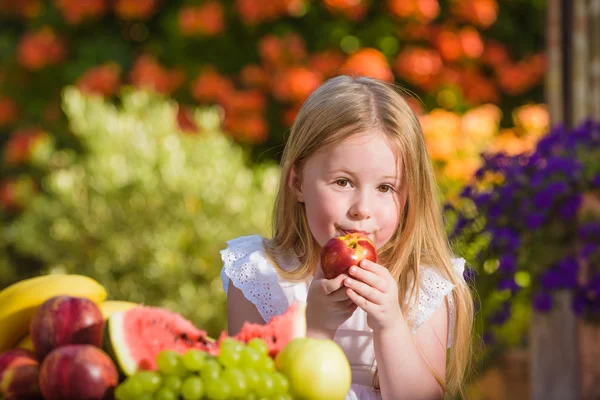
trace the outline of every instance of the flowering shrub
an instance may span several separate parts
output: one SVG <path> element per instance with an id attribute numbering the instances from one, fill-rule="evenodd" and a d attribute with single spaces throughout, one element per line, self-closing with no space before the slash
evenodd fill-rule
<path id="1" fill-rule="evenodd" d="M 422 100 L 426 109 L 442 108 L 462 113 L 471 107 L 487 103 L 500 103 L 505 126 L 513 108 L 528 102 L 541 100 L 541 79 L 544 71 L 543 40 L 543 10 L 535 0 L 499 4 L 496 0 L 267 0 L 205 0 L 20 0 L 0 0 L 0 52 L 4 60 L 0 68 L 0 129 L 11 131 L 24 125 L 35 124 L 47 129 L 60 121 L 60 89 L 73 83 L 83 91 L 113 96 L 123 84 L 152 89 L 171 96 L 183 104 L 219 104 L 224 110 L 224 128 L 240 142 L 255 144 L 257 153 L 273 157 L 303 100 L 324 80 L 339 72 L 367 75 L 406 86 Z M 523 17 L 528 23 L 518 24 Z"/>
<path id="2" fill-rule="evenodd" d="M 41 191 L 35 195 L 28 191 L 29 181 L 16 181 L 0 192 L 0 196 L 14 195 L 9 201 L 27 205 L 22 212 L 0 227 L 0 288 L 26 274 L 18 260 L 36 259 L 42 262 L 42 271 L 80 273 L 94 277 L 107 287 L 110 297 L 166 307 L 180 312 L 215 335 L 225 326 L 225 297 L 221 288 L 219 274 L 221 263 L 219 250 L 225 247 L 225 241 L 237 236 L 253 233 L 267 234 L 270 212 L 280 169 L 270 163 L 248 165 L 244 151 L 218 130 L 219 116 L 215 110 L 190 110 L 191 119 L 198 127 L 195 134 L 182 133 L 177 125 L 177 103 L 140 91 L 124 93 L 118 108 L 96 96 L 85 96 L 72 87 L 65 91 L 63 104 L 73 133 L 80 141 L 83 152 L 51 147 L 46 157 L 40 157 L 40 168 L 46 168 L 47 173 L 41 181 Z"/>
<path id="3" fill-rule="evenodd" d="M 476 182 L 464 188 L 456 207 L 448 206 L 450 216 L 454 223 L 453 235 L 475 269 L 467 274 L 474 281 L 479 293 L 490 296 L 480 300 L 487 303 L 483 315 L 490 327 L 500 326 L 509 321 L 514 302 L 526 298 L 539 311 L 546 311 L 552 308 L 552 291 L 567 290 L 573 292 L 573 309 L 577 314 L 596 320 L 600 315 L 600 123 L 588 121 L 571 130 L 558 126 L 538 143 L 533 152 L 510 156 L 502 153 L 486 156 L 484 164 L 476 173 Z M 490 338 L 491 330 L 485 337 Z"/>
<path id="4" fill-rule="evenodd" d="M 500 108 L 491 104 L 485 104 L 469 110 L 463 114 L 454 113 L 443 109 L 436 109 L 419 117 L 424 133 L 428 150 L 434 164 L 438 182 L 444 190 L 444 196 L 453 202 L 463 186 L 471 181 L 475 173 L 484 164 L 480 154 L 484 152 L 496 153 L 500 152 L 510 155 L 518 154 L 532 150 L 539 139 L 547 132 L 549 125 L 549 117 L 546 107 L 539 105 L 527 105 L 514 110 L 512 114 L 514 123 L 514 128 L 501 128 L 500 124 L 501 116 Z"/>

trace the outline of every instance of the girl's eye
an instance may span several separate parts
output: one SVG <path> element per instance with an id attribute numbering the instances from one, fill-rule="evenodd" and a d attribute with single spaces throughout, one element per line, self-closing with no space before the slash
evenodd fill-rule
<path id="1" fill-rule="evenodd" d="M 387 193 L 393 190 L 393 188 L 389 185 L 380 185 L 378 188 L 378 190 L 382 193 Z"/>
<path id="2" fill-rule="evenodd" d="M 346 179 L 339 179 L 335 181 L 336 184 L 341 187 L 348 187 L 348 186 L 350 182 Z"/>

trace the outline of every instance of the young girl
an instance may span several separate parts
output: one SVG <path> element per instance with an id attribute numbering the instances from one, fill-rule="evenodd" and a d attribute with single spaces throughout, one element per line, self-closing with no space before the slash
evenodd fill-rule
<path id="1" fill-rule="evenodd" d="M 419 122 L 406 101 L 392 87 L 371 78 L 339 76 L 326 82 L 307 99 L 300 110 L 283 154 L 280 185 L 273 216 L 273 238 L 249 236 L 231 240 L 222 252 L 223 266 L 221 277 L 227 296 L 228 327 L 230 335 L 237 333 L 245 321 L 262 323 L 283 312 L 294 299 L 307 302 L 306 313 L 308 336 L 333 339 L 343 348 L 351 364 L 353 385 L 346 399 L 432 399 L 459 392 L 469 359 L 473 310 L 471 294 L 463 278 L 464 260 L 452 258 L 445 232 L 440 207 L 436 200 L 436 185 Z M 319 250 L 330 238 L 352 232 L 362 232 L 370 237 L 378 249 L 378 263 L 366 261 L 334 279 L 325 279 L 319 264 Z"/>

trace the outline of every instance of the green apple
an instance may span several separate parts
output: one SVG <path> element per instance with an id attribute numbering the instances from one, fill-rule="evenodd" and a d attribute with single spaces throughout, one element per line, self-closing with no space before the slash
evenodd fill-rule
<path id="1" fill-rule="evenodd" d="M 302 400 L 343 400 L 350 389 L 351 381 L 351 371 L 349 363 L 342 349 L 333 340 L 320 340 L 308 338 L 300 338 L 292 341 L 279 353 L 275 362 L 278 370 L 286 375 L 289 381 L 291 392 L 295 399 Z"/>

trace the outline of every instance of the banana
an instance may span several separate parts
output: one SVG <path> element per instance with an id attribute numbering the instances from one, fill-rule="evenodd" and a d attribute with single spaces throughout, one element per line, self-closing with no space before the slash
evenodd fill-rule
<path id="1" fill-rule="evenodd" d="M 104 302 L 100 304 L 100 308 L 106 320 L 112 314 L 116 312 L 126 311 L 134 307 L 140 305 L 132 302 L 122 301 L 110 300 Z"/>
<path id="2" fill-rule="evenodd" d="M 125 311 L 139 305 L 136 303 L 124 301 L 113 301 L 109 300 L 104 302 L 99 305 L 99 307 L 103 314 L 105 320 L 109 318 L 112 313 L 118 312 Z M 29 334 L 21 339 L 15 347 L 29 350 L 34 351 L 33 343 Z"/>
<path id="3" fill-rule="evenodd" d="M 0 353 L 12 347 L 27 334 L 31 318 L 39 306 L 49 298 L 59 295 L 67 295 L 77 297 L 85 297 L 97 303 L 101 303 L 107 296 L 106 289 L 96 281 L 86 276 L 67 274 L 56 274 L 54 275 L 46 275 L 17 282 L 0 292 Z"/>
<path id="4" fill-rule="evenodd" d="M 34 346 L 32 342 L 31 336 L 28 334 L 22 339 L 21 339 L 15 347 L 15 348 L 19 348 L 28 350 L 36 352 L 35 351 Z"/>

